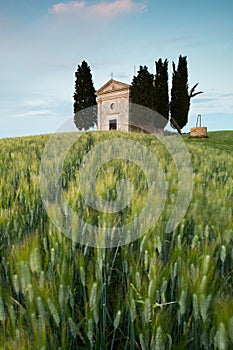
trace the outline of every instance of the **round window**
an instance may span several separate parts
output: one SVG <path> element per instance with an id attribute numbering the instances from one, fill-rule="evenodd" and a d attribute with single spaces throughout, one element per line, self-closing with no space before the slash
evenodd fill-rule
<path id="1" fill-rule="evenodd" d="M 111 103 L 110 106 L 110 107 L 113 111 L 115 108 L 115 103 Z"/>

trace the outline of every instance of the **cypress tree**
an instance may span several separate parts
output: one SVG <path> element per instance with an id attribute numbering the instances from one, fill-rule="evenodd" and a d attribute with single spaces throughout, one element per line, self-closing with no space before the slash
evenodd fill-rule
<path id="1" fill-rule="evenodd" d="M 136 125 L 140 126 L 146 130 L 149 131 L 157 129 L 163 129 L 166 125 L 169 118 L 169 107 L 168 84 L 168 62 L 166 59 L 163 64 L 162 59 L 159 59 L 159 61 L 155 62 L 156 66 L 156 75 L 151 74 L 146 66 L 139 66 L 138 76 L 134 76 L 133 80 L 131 84 L 131 99 L 132 103 L 144 106 L 149 108 L 151 110 L 147 110 L 146 115 L 142 112 L 140 113 L 137 109 L 137 107 L 131 107 L 131 121 L 134 121 Z"/>
<path id="2" fill-rule="evenodd" d="M 132 103 L 144 106 L 149 108 L 154 109 L 155 105 L 154 94 L 154 88 L 153 84 L 154 78 L 153 74 L 149 73 L 147 66 L 140 66 L 139 69 L 137 76 L 134 76 L 133 81 L 132 79 L 130 94 Z"/>
<path id="3" fill-rule="evenodd" d="M 193 86 L 189 94 L 188 87 L 188 76 L 187 61 L 187 57 L 180 55 L 178 65 L 176 70 L 174 61 L 173 64 L 172 89 L 171 90 L 170 115 L 170 123 L 173 128 L 176 128 L 179 133 L 181 133 L 181 129 L 187 124 L 188 120 L 188 115 L 190 107 L 190 102 L 191 98 L 204 92 L 198 92 L 194 93 L 196 87 L 197 87 L 198 83 Z"/>
<path id="4" fill-rule="evenodd" d="M 83 61 L 78 67 L 77 71 L 75 73 L 76 80 L 75 81 L 75 92 L 73 96 L 74 98 L 74 105 L 73 103 L 74 111 L 74 122 L 76 126 L 79 130 L 87 130 L 97 124 L 97 114 L 95 90 L 93 83 L 92 77 L 91 70 L 86 61 Z M 86 110 L 87 108 L 93 106 L 93 108 Z"/>
<path id="5" fill-rule="evenodd" d="M 179 60 L 177 70 L 173 61 L 173 70 L 172 83 L 171 96 L 170 109 L 171 117 L 170 122 L 173 127 L 177 129 L 180 134 L 182 128 L 187 124 L 188 118 L 189 104 L 188 83 L 188 78 L 187 61 L 186 57 L 179 56 Z"/>
<path id="6" fill-rule="evenodd" d="M 163 121 L 163 128 L 165 127 L 169 118 L 169 103 L 168 82 L 168 63 L 167 58 L 163 63 L 161 57 L 159 60 L 155 62 L 156 69 L 155 80 L 155 106 L 156 110 L 159 114 L 163 116 L 164 120 Z"/>
<path id="7" fill-rule="evenodd" d="M 149 132 L 155 128 L 155 112 L 151 111 L 155 109 L 154 81 L 154 75 L 149 72 L 147 66 L 140 66 L 137 76 L 134 76 L 131 84 L 130 95 L 132 104 L 130 108 L 130 118 L 131 130 L 144 130 L 145 132 Z M 137 106 L 140 105 L 149 108 L 145 114 L 145 109 L 141 109 Z"/>

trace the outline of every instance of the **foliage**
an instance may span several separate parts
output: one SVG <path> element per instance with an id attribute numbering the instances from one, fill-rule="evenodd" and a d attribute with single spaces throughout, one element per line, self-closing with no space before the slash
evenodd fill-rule
<path id="1" fill-rule="evenodd" d="M 221 133 L 211 133 L 209 138 L 201 141 L 184 138 L 192 157 L 194 177 L 194 188 L 192 200 L 186 216 L 174 232 L 165 235 L 164 227 L 174 205 L 178 185 L 175 164 L 160 142 L 151 135 L 131 134 L 130 137 L 147 146 L 157 157 L 165 175 L 168 186 L 168 193 L 166 205 L 157 225 L 141 238 L 131 244 L 113 249 L 100 249 L 82 246 L 72 241 L 55 228 L 46 215 L 41 201 L 39 189 L 39 169 L 41 156 L 48 136 L 31 137 L 0 140 L 0 272 L 0 348 L 8 350 L 54 349 L 136 349 L 231 349 L 233 345 L 233 304 L 232 300 L 233 282 L 233 255 L 232 251 L 233 237 L 233 214 L 232 210 L 233 192 L 233 175 L 232 148 L 224 151 L 227 139 L 233 140 L 233 132 Z M 76 212 L 80 212 L 87 222 L 96 223 L 98 215 L 84 204 L 77 188 L 78 172 L 84 154 L 101 141 L 115 137 L 129 137 L 127 133 L 112 132 L 84 133 L 66 156 L 62 181 L 67 200 Z M 101 168 L 97 178 L 97 192 L 109 200 L 115 200 L 114 188 L 117 180 L 128 177 L 135 187 L 137 200 L 121 214 L 121 220 L 130 220 L 142 209 L 146 193 L 145 179 L 142 170 L 130 162 L 117 160 Z M 119 217 L 110 214 L 101 217 L 102 223 L 109 227 Z"/>
<path id="2" fill-rule="evenodd" d="M 131 107 L 130 116 L 131 122 L 134 126 L 143 128 L 144 130 L 163 129 L 166 124 L 167 113 L 166 109 L 164 105 L 166 97 L 165 95 L 166 85 L 165 78 L 166 72 L 166 62 L 164 66 L 160 60 L 157 65 L 158 71 L 156 76 L 157 82 L 157 86 L 155 86 L 154 75 L 149 72 L 147 66 L 140 66 L 137 76 L 134 76 L 131 85 L 130 92 L 130 96 L 132 104 Z M 148 107 L 147 114 L 142 121 L 142 114 L 138 105 Z M 157 101 L 161 98 L 160 102 Z M 159 107 L 160 113 L 158 110 Z"/>
<path id="3" fill-rule="evenodd" d="M 187 62 L 186 57 L 179 56 L 179 60 L 177 70 L 173 61 L 173 74 L 172 79 L 171 100 L 170 105 L 171 121 L 171 125 L 175 127 L 179 132 L 187 124 L 189 107 L 188 83 L 188 77 Z"/>
<path id="4" fill-rule="evenodd" d="M 155 110 L 156 106 L 155 103 L 154 88 L 153 84 L 154 78 L 153 74 L 149 73 L 147 66 L 140 66 L 139 69 L 137 76 L 134 76 L 131 85 L 131 92 L 130 90 L 131 98 L 131 102 L 135 104 L 141 105 L 149 108 Z"/>
<path id="5" fill-rule="evenodd" d="M 198 83 L 193 86 L 189 93 L 188 88 L 188 79 L 187 56 L 181 56 L 180 54 L 177 69 L 176 69 L 174 61 L 173 64 L 172 89 L 171 90 L 170 113 L 170 122 L 171 126 L 175 128 L 180 134 L 182 128 L 187 124 L 188 120 L 188 116 L 190 105 L 190 99 L 203 92 L 195 92 L 196 86 L 197 88 Z"/>
<path id="6" fill-rule="evenodd" d="M 97 112 L 95 107 L 91 109 L 85 110 L 89 107 L 95 106 L 98 103 L 96 102 L 95 89 L 93 84 L 91 70 L 86 61 L 83 61 L 78 67 L 77 71 L 75 73 L 76 81 L 75 79 L 74 108 L 74 122 L 76 126 L 79 130 L 86 130 L 94 126 L 97 122 Z"/>
<path id="7" fill-rule="evenodd" d="M 168 63 L 167 58 L 163 63 L 161 57 L 159 60 L 155 62 L 156 68 L 155 81 L 155 85 L 156 107 L 156 111 L 160 114 L 167 120 L 169 119 L 169 105 L 168 84 Z M 166 125 L 164 120 L 164 122 L 164 128 Z"/>

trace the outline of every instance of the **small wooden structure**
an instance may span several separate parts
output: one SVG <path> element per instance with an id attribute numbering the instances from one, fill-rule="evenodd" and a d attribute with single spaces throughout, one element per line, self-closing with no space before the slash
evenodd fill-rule
<path id="1" fill-rule="evenodd" d="M 201 115 L 199 114 L 197 118 L 196 127 L 191 128 L 190 131 L 190 137 L 193 138 L 205 138 L 209 137 L 207 135 L 207 127 L 202 127 L 201 124 Z M 199 122 L 199 127 L 198 124 L 198 120 Z"/>

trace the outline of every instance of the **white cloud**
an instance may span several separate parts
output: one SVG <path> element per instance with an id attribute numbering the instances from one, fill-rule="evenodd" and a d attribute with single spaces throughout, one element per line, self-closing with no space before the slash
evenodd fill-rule
<path id="1" fill-rule="evenodd" d="M 110 18 L 122 14 L 136 12 L 141 12 L 146 9 L 145 1 L 137 2 L 133 0 L 115 0 L 110 2 L 105 0 L 92 5 L 88 5 L 86 1 L 83 0 L 79 1 L 71 1 L 66 3 L 64 2 L 58 3 L 54 5 L 49 10 L 50 13 L 56 15 L 63 15 L 68 14 L 79 15 L 100 16 L 106 18 Z"/>
<path id="2" fill-rule="evenodd" d="M 35 116 L 45 116 L 45 115 L 47 116 L 52 114 L 50 110 L 46 109 L 43 109 L 39 110 L 34 110 L 23 112 L 25 113 L 16 114 L 16 117 L 20 117 Z"/>
<path id="3" fill-rule="evenodd" d="M 40 107 L 46 105 L 46 102 L 44 100 L 40 99 L 33 99 L 33 98 L 29 100 L 25 100 L 22 104 L 23 106 L 36 107 Z"/>
<path id="4" fill-rule="evenodd" d="M 73 13 L 73 11 L 79 11 L 86 7 L 86 2 L 84 1 L 71 1 L 67 3 L 65 3 L 61 2 L 54 5 L 49 10 L 50 13 L 55 14 L 60 14 Z"/>

